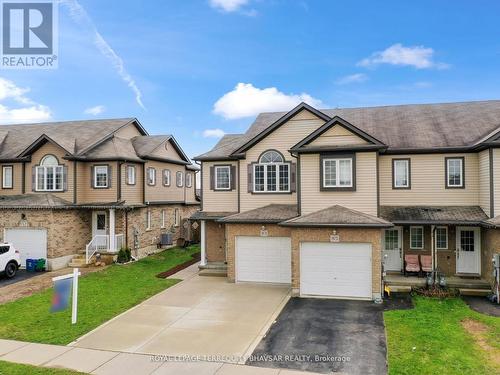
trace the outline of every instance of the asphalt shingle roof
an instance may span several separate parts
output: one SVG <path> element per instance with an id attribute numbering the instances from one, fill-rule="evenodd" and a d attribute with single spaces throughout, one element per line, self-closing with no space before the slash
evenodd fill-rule
<path id="1" fill-rule="evenodd" d="M 403 206 L 380 206 L 380 216 L 386 220 L 397 224 L 401 223 L 416 224 L 420 223 L 425 224 L 458 224 L 456 225 L 479 224 L 488 220 L 488 216 L 484 212 L 479 206 Z"/>
<path id="2" fill-rule="evenodd" d="M 271 204 L 266 206 L 224 217 L 218 222 L 231 223 L 278 223 L 297 216 L 298 214 L 297 205 L 283 204 Z"/>
<path id="3" fill-rule="evenodd" d="M 358 108 L 323 109 L 319 111 L 331 117 L 338 116 L 392 148 L 421 148 L 460 147 L 473 145 L 500 128 L 500 100 L 485 101 L 433 104 L 402 105 Z M 225 136 L 212 150 L 196 158 L 206 158 L 227 157 L 233 152 L 284 116 L 286 112 L 260 113 L 245 134 Z"/>

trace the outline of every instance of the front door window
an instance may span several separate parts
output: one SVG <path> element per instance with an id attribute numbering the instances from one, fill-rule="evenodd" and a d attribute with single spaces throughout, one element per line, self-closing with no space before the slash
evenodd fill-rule
<path id="1" fill-rule="evenodd" d="M 384 271 L 401 271 L 401 266 L 402 262 L 401 255 L 401 228 L 394 228 L 392 229 L 388 229 L 384 231 L 384 249 L 383 253 L 384 257 Z"/>
<path id="2" fill-rule="evenodd" d="M 456 260 L 456 269 L 457 273 L 478 275 L 481 271 L 480 256 L 481 258 L 480 239 L 480 228 L 474 227 L 458 227 L 456 239 L 457 243 Z"/>

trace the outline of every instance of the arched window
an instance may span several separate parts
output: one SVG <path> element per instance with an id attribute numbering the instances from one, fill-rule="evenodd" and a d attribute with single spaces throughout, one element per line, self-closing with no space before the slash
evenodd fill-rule
<path id="1" fill-rule="evenodd" d="M 268 150 L 261 155 L 259 159 L 259 163 L 254 164 L 254 192 L 290 192 L 290 163 L 285 162 L 284 157 L 278 151 L 272 150 Z"/>
<path id="2" fill-rule="evenodd" d="M 60 165 L 57 158 L 53 155 L 48 155 L 44 156 L 41 160 L 40 165 L 35 167 L 35 183 L 36 191 L 63 191 L 64 187 L 64 166 Z"/>

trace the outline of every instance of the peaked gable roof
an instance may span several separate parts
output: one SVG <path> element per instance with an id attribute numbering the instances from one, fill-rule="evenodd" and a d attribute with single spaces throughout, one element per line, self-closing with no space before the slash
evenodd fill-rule
<path id="1" fill-rule="evenodd" d="M 144 159 L 158 159 L 158 156 L 153 154 L 155 150 L 166 142 L 169 141 L 182 159 L 185 162 L 190 164 L 190 160 L 172 135 L 155 135 L 151 136 L 140 136 L 132 138 L 132 143 L 135 150 L 140 157 Z"/>

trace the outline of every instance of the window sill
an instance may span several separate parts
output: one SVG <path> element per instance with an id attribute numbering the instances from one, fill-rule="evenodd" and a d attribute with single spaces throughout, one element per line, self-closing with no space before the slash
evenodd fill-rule
<path id="1" fill-rule="evenodd" d="M 333 191 L 356 191 L 356 187 L 355 186 L 349 187 L 327 187 L 321 186 L 320 189 L 320 191 L 326 191 L 324 192 Z"/>

